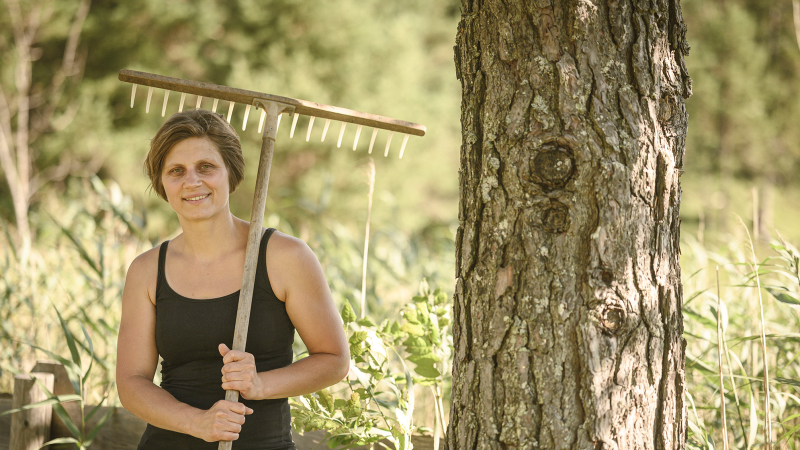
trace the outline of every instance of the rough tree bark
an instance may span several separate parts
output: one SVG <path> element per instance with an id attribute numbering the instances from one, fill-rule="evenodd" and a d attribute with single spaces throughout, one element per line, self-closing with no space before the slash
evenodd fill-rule
<path id="1" fill-rule="evenodd" d="M 449 449 L 683 449 L 686 435 L 682 293 L 679 262 L 679 176 L 682 170 L 687 120 L 685 100 L 692 92 L 683 57 L 688 51 L 679 0 L 463 0 L 455 52 L 457 75 L 462 84 L 462 121 L 460 226 L 456 240 L 457 276 L 454 311 L 454 380 L 448 442 Z"/>

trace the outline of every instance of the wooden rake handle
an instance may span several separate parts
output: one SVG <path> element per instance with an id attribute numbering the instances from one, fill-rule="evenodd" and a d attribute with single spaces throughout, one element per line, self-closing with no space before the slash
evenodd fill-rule
<path id="1" fill-rule="evenodd" d="M 238 305 L 232 350 L 245 351 L 250 318 L 251 306 L 258 260 L 263 221 L 272 159 L 277 129 L 277 122 L 279 115 L 283 112 L 293 113 L 294 109 L 292 105 L 271 101 L 256 99 L 255 106 L 263 108 L 266 112 L 265 124 L 262 135 L 262 144 L 249 228 L 243 277 Z M 227 390 L 225 399 L 234 402 L 238 401 L 238 390 Z M 218 450 L 231 450 L 233 441 L 220 441 Z"/>

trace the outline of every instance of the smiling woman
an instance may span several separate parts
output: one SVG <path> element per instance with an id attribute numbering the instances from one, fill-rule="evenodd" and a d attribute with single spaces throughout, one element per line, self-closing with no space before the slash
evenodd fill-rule
<path id="1" fill-rule="evenodd" d="M 145 164 L 154 191 L 174 208 L 184 233 L 137 257 L 129 268 L 122 300 L 122 314 L 118 344 L 117 381 L 120 400 L 129 411 L 149 423 L 138 449 L 216 448 L 218 440 L 235 440 L 238 449 L 293 449 L 287 397 L 314 392 L 342 380 L 349 368 L 349 352 L 342 325 L 318 261 L 309 247 L 302 241 L 269 228 L 262 235 L 246 351 L 231 351 L 249 224 L 230 213 L 228 198 L 242 180 L 245 167 L 237 134 L 220 115 L 205 110 L 191 110 L 173 115 L 154 136 Z M 309 356 L 292 364 L 292 345 L 295 328 L 309 350 Z M 161 387 L 152 383 L 159 356 L 163 357 Z M 240 391 L 241 403 L 224 400 L 226 389 Z"/>

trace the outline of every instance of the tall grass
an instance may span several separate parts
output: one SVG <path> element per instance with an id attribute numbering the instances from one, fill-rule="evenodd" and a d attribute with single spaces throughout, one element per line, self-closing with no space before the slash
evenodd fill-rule
<path id="1" fill-rule="evenodd" d="M 797 270 L 797 249 L 785 242 L 775 242 L 769 247 L 731 238 L 716 245 L 701 245 L 692 235 L 683 239 L 681 263 L 684 276 L 684 335 L 687 341 L 686 366 L 690 429 L 688 448 L 711 449 L 724 446 L 725 430 L 733 448 L 800 448 L 800 316 L 797 311 L 800 283 Z M 719 266 L 722 287 L 717 295 L 713 270 L 714 265 Z"/>

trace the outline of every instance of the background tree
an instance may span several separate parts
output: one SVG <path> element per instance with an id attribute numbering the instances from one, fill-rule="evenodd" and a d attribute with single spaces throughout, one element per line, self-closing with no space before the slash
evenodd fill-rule
<path id="1" fill-rule="evenodd" d="M 680 449 L 685 445 L 686 429 L 681 273 L 678 260 L 680 187 L 687 123 L 684 100 L 691 95 L 691 82 L 683 60 L 688 51 L 679 1 L 632 2 L 613 0 L 582 2 L 463 0 L 455 52 L 457 74 L 462 84 L 461 198 L 456 248 L 457 279 L 454 310 L 454 380 L 448 441 L 450 449 L 499 448 L 578 449 L 617 448 Z"/>
<path id="2" fill-rule="evenodd" d="M 90 0 L 75 2 L 42 1 L 20 4 L 18 0 L 5 0 L 6 14 L 0 15 L 0 25 L 11 32 L 12 40 L 0 39 L 0 54 L 4 63 L 0 75 L 0 162 L 11 196 L 22 260 L 26 261 L 31 245 L 31 229 L 28 222 L 28 213 L 32 197 L 46 180 L 37 177 L 34 162 L 36 155 L 34 144 L 42 134 L 62 128 L 71 121 L 78 109 L 75 99 L 64 93 L 79 83 L 85 57 L 78 52 L 81 31 L 90 6 Z M 37 64 L 37 71 L 33 63 L 41 60 L 48 46 L 47 58 Z M 53 47 L 63 48 L 56 60 Z"/>

